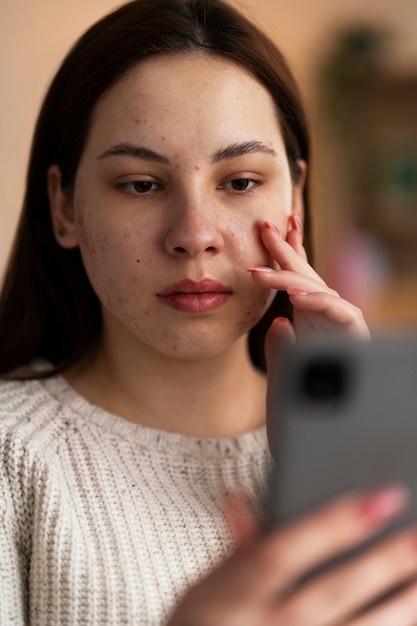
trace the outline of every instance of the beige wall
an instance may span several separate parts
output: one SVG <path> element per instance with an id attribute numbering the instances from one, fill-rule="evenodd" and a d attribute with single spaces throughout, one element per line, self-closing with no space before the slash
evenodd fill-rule
<path id="1" fill-rule="evenodd" d="M 49 0 L 2 0 L 0 4 L 0 81 L 1 87 L 0 110 L 0 276 L 3 271 L 17 220 L 24 187 L 25 170 L 33 125 L 40 102 L 49 81 L 60 60 L 76 37 L 96 19 L 119 4 L 111 0 Z M 344 21 L 373 19 L 389 24 L 397 35 L 395 42 L 398 64 L 417 66 L 416 0 L 298 0 L 245 0 L 240 3 L 255 20 L 273 36 L 289 58 L 307 96 L 311 94 L 316 55 L 320 53 L 334 27 Z"/>

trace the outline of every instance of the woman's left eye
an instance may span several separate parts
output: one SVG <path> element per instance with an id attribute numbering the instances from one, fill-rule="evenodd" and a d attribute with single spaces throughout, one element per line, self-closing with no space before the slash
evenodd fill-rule
<path id="1" fill-rule="evenodd" d="M 228 189 L 232 189 L 233 191 L 242 192 L 249 191 L 260 184 L 259 181 L 254 180 L 249 178 L 236 178 L 229 181 L 225 183 L 222 183 L 219 187 Z"/>
<path id="2" fill-rule="evenodd" d="M 162 187 L 160 184 L 147 180 L 139 180 L 135 181 L 121 183 L 118 183 L 117 187 L 128 194 L 133 196 L 142 195 L 158 190 Z"/>

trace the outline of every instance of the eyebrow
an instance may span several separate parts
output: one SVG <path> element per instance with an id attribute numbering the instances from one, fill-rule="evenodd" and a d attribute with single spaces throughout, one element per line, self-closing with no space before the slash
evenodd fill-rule
<path id="1" fill-rule="evenodd" d="M 166 165 L 172 165 L 172 161 L 167 157 L 148 148 L 125 142 L 111 146 L 109 149 L 102 152 L 96 159 L 100 161 L 107 158 L 115 156 L 127 156 L 141 159 L 147 161 L 154 162 Z M 259 141 L 247 141 L 249 142 L 236 143 L 219 150 L 212 156 L 212 163 L 217 163 L 225 160 L 229 160 L 252 153 L 261 153 L 276 157 L 277 153 L 271 148 Z"/>
<path id="2" fill-rule="evenodd" d="M 104 151 L 97 157 L 98 161 L 115 156 L 128 156 L 138 158 L 144 160 L 158 163 L 168 165 L 172 164 L 171 160 L 167 157 L 156 152 L 148 148 L 128 143 L 121 143 L 115 145 Z"/>
<path id="3" fill-rule="evenodd" d="M 263 153 L 272 156 L 277 156 L 277 153 L 271 148 L 259 141 L 248 141 L 250 142 L 236 143 L 229 146 L 216 152 L 212 160 L 213 163 L 217 163 L 224 160 L 229 160 L 252 153 Z"/>

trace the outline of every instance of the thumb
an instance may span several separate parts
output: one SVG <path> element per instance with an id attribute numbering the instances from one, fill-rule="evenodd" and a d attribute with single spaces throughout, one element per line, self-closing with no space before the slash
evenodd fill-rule
<path id="1" fill-rule="evenodd" d="M 289 319 L 284 317 L 279 317 L 274 320 L 266 335 L 265 344 L 265 352 L 266 356 L 268 380 L 267 401 L 267 432 L 270 449 L 274 456 L 277 447 L 279 431 L 278 422 L 278 417 L 276 413 L 277 400 L 279 396 L 280 391 L 279 387 L 280 375 L 279 371 L 281 354 L 284 347 L 295 342 L 296 338 L 294 329 Z"/>

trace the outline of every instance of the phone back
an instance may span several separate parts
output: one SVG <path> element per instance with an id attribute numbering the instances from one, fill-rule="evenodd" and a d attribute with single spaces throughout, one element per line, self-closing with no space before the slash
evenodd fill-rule
<path id="1" fill-rule="evenodd" d="M 411 506 L 398 526 L 417 519 L 417 334 L 405 336 L 379 338 L 370 343 L 358 342 L 351 339 L 329 339 L 324 337 L 303 340 L 283 351 L 280 366 L 280 381 L 272 382 L 275 399 L 273 415 L 269 415 L 269 419 L 277 420 L 277 441 L 274 453 L 276 465 L 272 478 L 269 523 L 276 524 L 307 511 L 345 492 L 382 486 L 386 483 L 399 482 L 409 485 L 412 497 Z"/>

